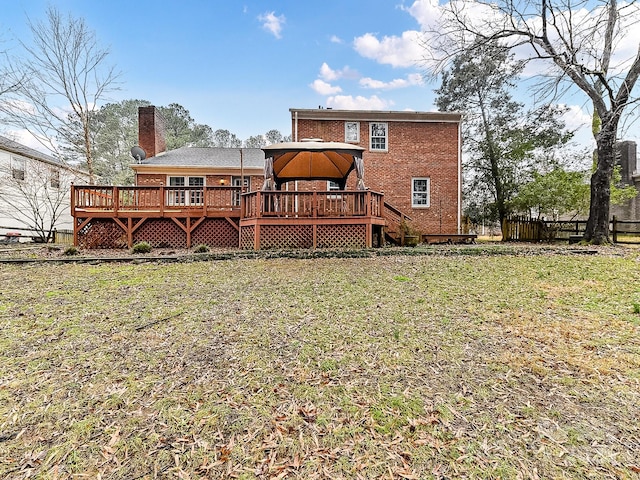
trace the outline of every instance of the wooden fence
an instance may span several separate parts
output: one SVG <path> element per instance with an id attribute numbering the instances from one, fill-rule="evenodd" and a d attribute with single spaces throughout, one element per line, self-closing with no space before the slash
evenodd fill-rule
<path id="1" fill-rule="evenodd" d="M 533 242 L 563 240 L 568 240 L 584 234 L 587 222 L 583 220 L 561 221 L 553 221 L 523 217 L 510 217 L 503 222 L 502 228 L 503 240 L 508 241 L 525 241 Z M 618 220 L 615 215 L 610 222 L 609 229 L 610 238 L 614 243 L 627 244 L 640 244 L 640 221 L 628 221 Z"/>

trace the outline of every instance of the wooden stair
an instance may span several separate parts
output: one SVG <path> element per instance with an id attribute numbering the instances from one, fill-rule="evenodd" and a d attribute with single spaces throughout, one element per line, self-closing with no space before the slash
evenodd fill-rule
<path id="1" fill-rule="evenodd" d="M 404 246 L 405 243 L 404 238 L 404 231 L 401 226 L 403 222 L 411 221 L 411 218 L 396 207 L 390 204 L 385 201 L 384 204 L 383 215 L 386 221 L 385 234 L 385 239 L 394 244 L 400 246 Z"/>

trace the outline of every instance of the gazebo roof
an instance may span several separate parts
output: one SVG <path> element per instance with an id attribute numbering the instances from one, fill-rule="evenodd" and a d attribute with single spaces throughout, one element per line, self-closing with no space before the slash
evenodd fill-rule
<path id="1" fill-rule="evenodd" d="M 354 158 L 361 158 L 365 149 L 359 146 L 340 142 L 325 142 L 317 140 L 310 141 L 279 143 L 262 148 L 267 159 L 272 158 L 273 176 L 276 185 L 295 180 L 332 180 L 344 182 L 351 171 L 356 167 Z"/>

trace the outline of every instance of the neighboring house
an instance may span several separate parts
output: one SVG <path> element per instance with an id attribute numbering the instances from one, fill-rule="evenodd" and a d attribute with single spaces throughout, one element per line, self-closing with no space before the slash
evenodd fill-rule
<path id="1" fill-rule="evenodd" d="M 640 173 L 637 167 L 637 144 L 633 141 L 621 141 L 616 146 L 619 157 L 617 163 L 620 167 L 621 179 L 621 183 L 624 185 L 634 186 L 639 193 L 635 197 L 621 205 L 612 205 L 610 208 L 610 216 L 616 216 L 619 220 L 630 221 L 640 221 Z"/>
<path id="2" fill-rule="evenodd" d="M 89 175 L 78 169 L 65 165 L 55 158 L 2 136 L 0 136 L 0 236 L 14 230 L 20 232 L 23 238 L 38 237 L 45 240 L 52 229 L 73 229 L 73 218 L 70 213 L 70 186 L 72 182 L 85 183 L 89 181 Z"/>
<path id="3" fill-rule="evenodd" d="M 158 111 L 152 106 L 139 108 L 139 143 L 144 152 L 133 165 L 136 186 L 130 187 L 77 187 L 73 190 L 76 244 L 90 248 L 125 247 L 142 240 L 176 248 L 205 243 L 213 247 L 270 248 L 305 247 L 364 247 L 382 244 L 385 235 L 401 239 L 400 222 L 404 219 L 423 235 L 461 234 L 461 183 L 460 114 L 448 113 L 317 110 L 290 109 L 294 142 L 279 144 L 262 149 L 185 147 L 167 152 L 163 132 L 163 121 Z M 284 163 L 298 150 L 311 159 L 321 155 L 346 162 L 338 175 L 309 167 L 309 174 L 289 175 Z"/>

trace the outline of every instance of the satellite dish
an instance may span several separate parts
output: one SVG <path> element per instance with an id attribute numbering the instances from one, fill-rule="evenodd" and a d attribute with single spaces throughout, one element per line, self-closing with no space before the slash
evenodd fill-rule
<path id="1" fill-rule="evenodd" d="M 131 148 L 131 154 L 135 160 L 139 163 L 146 158 L 146 152 L 139 146 L 135 146 Z"/>

